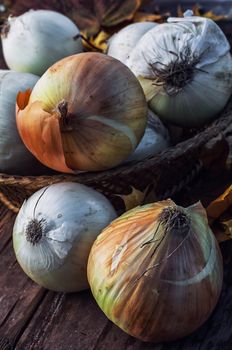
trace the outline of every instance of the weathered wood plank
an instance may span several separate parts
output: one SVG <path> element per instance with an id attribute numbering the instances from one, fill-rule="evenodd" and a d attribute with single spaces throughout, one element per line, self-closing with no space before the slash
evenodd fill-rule
<path id="1" fill-rule="evenodd" d="M 108 322 L 106 318 L 99 309 L 88 291 L 78 293 L 72 294 L 55 293 L 49 292 L 42 304 L 39 308 L 27 329 L 19 341 L 17 347 L 18 350 L 28 349 L 39 350 L 39 349 L 48 350 L 53 349 L 55 343 L 55 350 L 73 350 L 75 349 L 90 350 L 94 348 L 94 344 Z"/>
<path id="2" fill-rule="evenodd" d="M 166 344 L 153 344 L 141 342 L 123 332 L 106 318 L 92 298 L 91 294 L 87 291 L 70 295 L 59 293 L 55 293 L 49 292 L 37 311 L 18 343 L 17 350 L 46 350 L 51 349 L 55 346 L 55 350 L 106 350 L 110 349 L 115 350 L 209 350 L 222 350 L 231 349 L 230 345 L 230 341 L 232 337 L 232 320 L 230 316 L 232 312 L 232 287 L 232 274 L 230 267 L 232 260 L 231 252 L 232 248 L 232 242 L 226 242 L 222 247 L 224 258 L 225 271 L 223 292 L 218 305 L 210 319 L 197 331 L 191 335 L 179 341 Z M 208 173 L 204 177 L 177 196 L 176 199 L 186 205 L 202 198 L 205 205 L 223 191 L 230 181 L 231 177 L 227 174 L 216 181 L 212 176 L 211 180 Z"/>
<path id="3" fill-rule="evenodd" d="M 13 213 L 1 207 L 0 210 L 0 284 L 0 292 L 0 349 L 3 350 L 10 349 L 11 344 L 14 344 L 21 335 L 36 306 L 36 299 L 41 296 L 42 297 L 41 288 L 30 281 L 20 268 L 16 261 L 13 249 L 11 236 L 12 234 L 12 229 L 15 217 Z"/>
<path id="4" fill-rule="evenodd" d="M 90 291 L 67 295 L 62 293 L 46 292 L 28 279 L 16 262 L 12 246 L 11 235 L 15 215 L 5 209 L 0 211 L 0 283 L 1 287 L 0 294 L 0 350 L 6 350 L 10 349 L 8 341 L 12 344 L 17 343 L 17 350 L 48 350 L 52 349 L 61 350 L 65 349 L 70 350 L 104 350 L 108 349 L 117 350 L 205 350 L 229 350 L 232 337 L 232 321 L 230 317 L 232 310 L 231 296 L 232 290 L 231 256 L 232 242 L 228 242 L 222 245 L 224 258 L 225 272 L 223 292 L 218 305 L 211 318 L 195 333 L 179 341 L 166 344 L 155 344 L 143 343 L 127 335 L 109 321 L 100 310 L 92 297 Z M 176 196 L 176 200 L 181 204 L 187 205 L 191 202 L 202 199 L 205 204 L 220 194 L 229 183 L 231 178 L 228 174 L 215 180 L 213 176 L 209 177 L 206 173 L 198 182 L 193 184 Z"/>

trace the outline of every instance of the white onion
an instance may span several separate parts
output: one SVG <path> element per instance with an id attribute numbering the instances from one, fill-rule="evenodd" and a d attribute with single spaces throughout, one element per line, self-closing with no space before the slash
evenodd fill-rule
<path id="1" fill-rule="evenodd" d="M 139 80 L 144 90 L 149 106 L 160 118 L 177 126 L 190 127 L 199 127 L 204 125 L 214 119 L 223 108 L 227 102 L 231 94 L 232 88 L 232 61 L 229 42 L 217 24 L 211 20 L 206 18 L 194 17 L 176 18 L 172 18 L 168 19 L 168 23 L 161 24 L 147 32 L 132 51 L 126 63 Z"/>
<path id="2" fill-rule="evenodd" d="M 146 129 L 143 137 L 139 144 L 133 153 L 130 155 L 125 163 L 133 161 L 138 161 L 154 155 L 166 149 L 170 146 L 170 139 L 168 130 L 165 127 L 160 119 L 149 109 L 148 116 L 148 121 Z"/>
<path id="3" fill-rule="evenodd" d="M 22 206 L 16 218 L 13 230 L 13 242 L 15 254 L 18 261 L 24 271 L 33 281 L 46 288 L 57 291 L 72 292 L 88 288 L 87 275 L 87 262 L 90 249 L 97 236 L 112 220 L 116 218 L 116 212 L 107 198 L 93 189 L 80 184 L 68 182 L 51 185 L 40 190 L 33 194 Z"/>
<path id="4" fill-rule="evenodd" d="M 39 77 L 29 73 L 20 73 L 7 70 L 0 70 L 0 172 L 11 174 L 26 175 L 34 175 L 48 172 L 48 169 L 46 168 L 40 163 L 34 157 L 27 149 L 24 145 L 19 135 L 16 125 L 15 112 L 16 98 L 18 91 L 23 91 L 29 88 L 33 88 Z"/>
<path id="5" fill-rule="evenodd" d="M 108 50 L 107 54 L 119 60 L 126 65 L 126 60 L 127 60 L 131 51 L 146 32 L 157 25 L 157 23 L 151 22 L 139 22 L 128 25 L 112 36 L 109 40 L 108 46 Z"/>
<path id="6" fill-rule="evenodd" d="M 2 31 L 1 37 L 2 41 L 3 53 L 6 62 L 9 68 L 21 72 L 28 72 L 41 75 L 55 62 L 65 57 L 82 51 L 82 46 L 81 39 L 74 40 L 74 37 L 79 34 L 79 28 L 69 18 L 57 12 L 48 10 L 31 10 L 18 17 L 9 17 Z"/>

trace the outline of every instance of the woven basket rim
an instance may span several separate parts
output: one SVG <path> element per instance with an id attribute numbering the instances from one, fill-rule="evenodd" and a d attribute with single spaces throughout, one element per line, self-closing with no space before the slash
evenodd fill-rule
<path id="1" fill-rule="evenodd" d="M 25 184 L 29 182 L 34 182 L 47 181 L 47 182 L 70 181 L 79 179 L 83 181 L 83 179 L 87 182 L 92 180 L 97 181 L 104 181 L 105 179 L 109 180 L 111 177 L 115 177 L 119 175 L 136 172 L 139 168 L 140 172 L 151 167 L 155 164 L 164 162 L 168 159 L 176 156 L 177 155 L 191 151 L 192 145 L 196 146 L 204 134 L 211 132 L 211 136 L 214 137 L 222 132 L 232 124 L 232 96 L 230 101 L 218 117 L 203 130 L 201 130 L 192 137 L 186 140 L 179 142 L 175 146 L 171 146 L 164 150 L 154 155 L 139 161 L 128 162 L 108 170 L 96 172 L 85 172 L 73 174 L 60 173 L 39 175 L 23 175 L 0 173 L 0 185 Z"/>

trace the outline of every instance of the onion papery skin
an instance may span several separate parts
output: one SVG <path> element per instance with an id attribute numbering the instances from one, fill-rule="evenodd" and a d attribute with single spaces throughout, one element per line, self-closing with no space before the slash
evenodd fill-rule
<path id="1" fill-rule="evenodd" d="M 24 272 L 36 283 L 50 290 L 66 292 L 76 292 L 84 289 L 89 288 L 87 277 L 87 264 L 89 252 L 92 245 L 98 234 L 117 216 L 115 211 L 108 199 L 98 192 L 93 189 L 78 183 L 66 182 L 64 183 L 58 183 L 41 189 L 33 194 L 22 206 L 16 218 L 13 229 L 13 246 L 17 260 Z M 41 236 L 38 236 L 38 230 L 27 230 L 33 219 L 37 224 L 37 228 L 41 224 Z"/>
<path id="2" fill-rule="evenodd" d="M 17 129 L 15 117 L 15 105 L 16 97 L 19 91 L 33 88 L 39 78 L 39 77 L 33 74 L 16 72 L 8 70 L 0 70 L 0 145 L 0 172 L 15 175 L 39 175 L 51 173 L 51 170 L 47 168 L 32 155 L 25 146 L 21 139 Z"/>
<path id="3" fill-rule="evenodd" d="M 107 317 L 127 333 L 143 341 L 156 342 L 172 341 L 185 336 L 197 329 L 209 316 L 217 303 L 222 287 L 223 270 L 221 253 L 217 243 L 207 223 L 207 219 L 203 208 L 199 203 L 185 209 L 177 206 L 170 200 L 166 200 L 133 209 L 112 222 L 97 238 L 92 247 L 89 257 L 87 271 L 91 291 L 98 304 Z M 179 231 L 165 232 L 158 218 L 166 207 L 176 208 L 191 217 L 191 229 L 183 234 Z"/>
<path id="4" fill-rule="evenodd" d="M 142 88 L 132 72 L 123 64 L 119 61 L 106 55 L 95 53 L 83 53 L 63 59 L 48 69 L 35 86 L 30 96 L 19 94 L 17 101 L 17 123 L 20 134 L 26 146 L 42 163 L 55 170 L 72 173 L 78 171 L 96 171 L 109 169 L 119 164 L 131 154 L 143 136 L 147 120 L 147 104 Z M 64 108 L 65 117 L 61 115 L 60 106 L 67 104 Z"/>
<path id="5" fill-rule="evenodd" d="M 75 23 L 71 21 L 68 17 L 58 12 L 47 10 L 30 10 L 17 17 L 9 16 L 2 31 L 1 36 L 2 45 L 4 58 L 9 68 L 16 71 L 32 73 L 40 76 L 54 63 L 63 58 L 77 53 L 82 52 L 82 45 L 81 38 L 73 39 L 79 34 L 79 30 Z"/>

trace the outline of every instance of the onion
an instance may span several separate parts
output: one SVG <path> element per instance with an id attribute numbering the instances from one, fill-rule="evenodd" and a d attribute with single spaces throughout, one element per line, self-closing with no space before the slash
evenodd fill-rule
<path id="1" fill-rule="evenodd" d="M 119 32 L 115 33 L 110 39 L 108 43 L 108 49 L 107 54 L 119 60 L 126 65 L 126 60 L 128 59 L 130 54 L 132 50 L 145 33 L 149 30 L 157 25 L 156 23 L 152 22 L 139 22 L 137 23 L 133 23 L 122 28 Z"/>
<path id="2" fill-rule="evenodd" d="M 77 183 L 66 182 L 56 184 L 43 188 L 32 195 L 22 206 L 16 218 L 13 230 L 13 242 L 15 254 L 18 261 L 24 271 L 33 281 L 46 288 L 57 291 L 72 292 L 88 288 L 88 284 L 86 274 L 87 260 L 91 246 L 99 232 L 116 217 L 116 213 L 109 201 L 103 195 L 92 189 Z"/>
<path id="3" fill-rule="evenodd" d="M 17 17 L 10 16 L 7 20 L 3 28 L 1 36 L 2 42 L 3 54 L 8 67 L 16 71 L 23 72 L 28 72 L 36 74 L 40 76 L 44 73 L 47 68 L 57 61 L 65 57 L 82 51 L 81 38 L 75 39 L 73 38 L 79 34 L 79 30 L 75 24 L 67 17 L 58 12 L 47 10 L 31 10 Z"/>
<path id="4" fill-rule="evenodd" d="M 231 95 L 232 87 L 232 61 L 229 42 L 217 24 L 211 20 L 206 18 L 194 17 L 176 18 L 169 18 L 168 23 L 164 23 L 148 31 L 142 38 L 131 53 L 126 63 L 138 78 L 143 88 L 150 108 L 162 119 L 174 125 L 191 128 L 196 127 L 200 127 L 213 120 L 226 104 Z"/>
<path id="5" fill-rule="evenodd" d="M 208 225 L 206 213 L 200 202 L 185 209 L 179 206 L 170 200 L 149 204 L 130 210 L 114 221 L 98 236 L 91 249 L 88 261 L 87 271 L 88 279 L 93 295 L 100 307 L 109 319 L 126 332 L 144 341 L 160 342 L 174 340 L 185 336 L 197 329 L 211 314 L 218 300 L 222 288 L 223 270 L 221 253 L 216 240 Z"/>
<path id="6" fill-rule="evenodd" d="M 17 101 L 18 106 L 17 117 L 17 123 L 20 134 L 26 146 L 41 162 L 51 168 L 62 172 L 89 171 L 105 170 L 119 164 L 132 153 L 143 136 L 146 125 L 147 113 L 147 105 L 143 91 L 137 79 L 127 67 L 119 61 L 106 55 L 90 52 L 71 56 L 60 61 L 48 69 L 35 86 L 31 94 L 25 93 L 19 94 Z"/>
<path id="7" fill-rule="evenodd" d="M 144 135 L 142 139 L 137 147 L 133 153 L 128 158 L 125 163 L 127 162 L 144 160 L 145 158 L 153 156 L 158 153 L 166 149 L 170 146 L 170 139 L 168 130 L 164 126 L 159 118 L 150 110 L 148 112 L 148 120 Z"/>
<path id="8" fill-rule="evenodd" d="M 49 172 L 49 169 L 45 168 L 27 149 L 24 145 L 17 130 L 15 116 L 15 102 L 18 91 L 27 89 L 33 87 L 39 78 L 33 74 L 27 73 L 19 73 L 7 70 L 0 70 L 0 135 L 1 133 L 0 142 L 0 172 L 11 174 L 26 175 L 36 175 Z"/>

